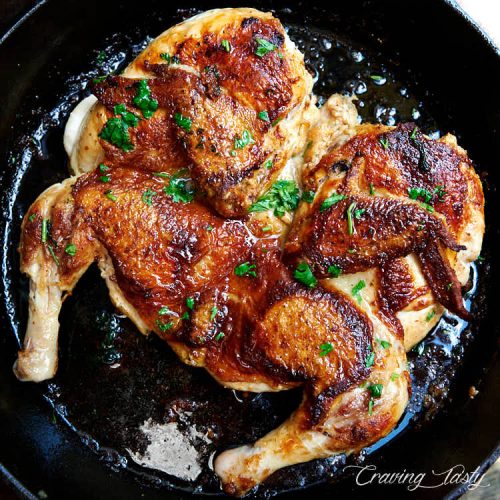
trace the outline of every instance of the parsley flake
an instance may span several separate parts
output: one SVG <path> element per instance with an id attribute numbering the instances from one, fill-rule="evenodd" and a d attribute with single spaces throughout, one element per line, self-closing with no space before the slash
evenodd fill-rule
<path id="1" fill-rule="evenodd" d="M 189 297 L 187 298 L 186 299 L 186 306 L 189 308 L 187 309 L 193 310 L 194 306 L 194 299 L 193 297 Z"/>
<path id="2" fill-rule="evenodd" d="M 333 349 L 333 345 L 330 343 L 324 343 L 320 345 L 320 351 L 319 356 L 323 357 L 328 355 Z"/>
<path id="3" fill-rule="evenodd" d="M 214 338 L 215 340 L 219 342 L 220 341 L 225 337 L 225 334 L 223 332 L 219 332 Z"/>
<path id="4" fill-rule="evenodd" d="M 234 148 L 235 150 L 240 149 L 242 149 L 248 145 L 251 144 L 255 143 L 255 142 L 251 134 L 248 130 L 244 130 L 241 136 L 241 139 L 238 135 L 234 139 Z"/>
<path id="5" fill-rule="evenodd" d="M 382 394 L 383 389 L 383 385 L 381 384 L 372 384 L 367 387 L 367 389 L 373 398 L 380 398 Z"/>
<path id="6" fill-rule="evenodd" d="M 300 262 L 294 271 L 294 278 L 301 283 L 310 288 L 316 287 L 317 280 L 313 274 L 311 269 L 309 265 L 305 262 Z"/>
<path id="7" fill-rule="evenodd" d="M 221 41 L 221 45 L 227 53 L 231 52 L 231 45 L 229 41 L 225 39 Z"/>
<path id="8" fill-rule="evenodd" d="M 109 190 L 104 193 L 107 198 L 114 202 L 117 201 L 117 197 L 113 194 L 112 190 Z"/>
<path id="9" fill-rule="evenodd" d="M 75 256 L 77 252 L 77 246 L 71 243 L 67 245 L 65 249 L 65 253 L 73 257 Z"/>
<path id="10" fill-rule="evenodd" d="M 270 119 L 267 111 L 262 111 L 258 113 L 259 120 L 260 119 L 266 122 L 270 122 Z"/>
<path id="11" fill-rule="evenodd" d="M 377 337 L 376 341 L 383 349 L 387 349 L 387 348 L 391 347 L 391 343 L 385 340 L 379 339 Z"/>
<path id="12" fill-rule="evenodd" d="M 426 317 L 426 321 L 428 322 L 432 320 L 432 319 L 436 314 L 435 310 L 433 310 L 429 312 Z"/>
<path id="13" fill-rule="evenodd" d="M 302 195 L 302 200 L 303 200 L 308 203 L 312 203 L 314 199 L 315 195 L 315 192 L 311 190 L 309 191 L 304 191 Z"/>
<path id="14" fill-rule="evenodd" d="M 360 291 L 366 287 L 366 284 L 364 280 L 360 280 L 352 289 L 351 292 L 352 296 L 356 298 L 359 304 L 362 300 L 361 294 L 360 296 Z"/>
<path id="15" fill-rule="evenodd" d="M 143 192 L 142 196 L 142 200 L 147 206 L 151 206 L 152 204 L 152 199 L 157 193 L 149 188 L 147 188 L 146 191 Z"/>
<path id="16" fill-rule="evenodd" d="M 218 308 L 215 306 L 214 305 L 211 309 L 210 317 L 210 321 L 213 321 L 215 318 L 218 312 Z"/>
<path id="17" fill-rule="evenodd" d="M 385 137 L 381 137 L 379 140 L 379 142 L 383 147 L 386 150 L 388 150 L 389 146 L 389 142 L 387 138 Z"/>
<path id="18" fill-rule="evenodd" d="M 274 210 L 274 214 L 279 217 L 283 217 L 286 211 L 292 211 L 297 208 L 300 198 L 299 189 L 294 181 L 288 180 L 278 180 L 273 185 L 270 190 L 261 197 L 253 204 L 249 207 L 249 212 L 261 212 L 269 210 Z"/>
<path id="19" fill-rule="evenodd" d="M 346 197 L 345 195 L 334 192 L 331 196 L 327 197 L 322 203 L 320 207 L 320 212 L 322 212 L 326 210 L 337 203 L 345 199 Z"/>
<path id="20" fill-rule="evenodd" d="M 172 198 L 175 203 L 187 203 L 191 202 L 194 198 L 195 191 L 190 178 L 182 177 L 186 169 L 182 169 L 171 177 L 169 185 L 164 187 L 163 190 L 166 195 Z"/>
<path id="21" fill-rule="evenodd" d="M 164 323 L 159 320 L 156 320 L 156 324 L 160 330 L 160 331 L 164 332 L 167 331 L 173 327 L 173 322 L 169 321 L 171 322 Z"/>
<path id="22" fill-rule="evenodd" d="M 257 46 L 255 53 L 258 57 L 263 57 L 277 48 L 275 45 L 268 41 L 264 39 L 260 38 L 256 38 Z"/>
<path id="23" fill-rule="evenodd" d="M 334 278 L 337 278 L 342 272 L 341 268 L 338 266 L 334 264 L 328 267 L 328 274 Z"/>
<path id="24" fill-rule="evenodd" d="M 147 119 L 151 118 L 153 114 L 158 108 L 158 101 L 151 97 L 151 92 L 146 79 L 139 81 L 136 85 L 137 90 L 135 96 L 133 100 L 134 105 L 141 110 L 143 116 Z"/>
<path id="25" fill-rule="evenodd" d="M 134 149 L 128 130 L 129 126 L 122 117 L 113 117 L 107 121 L 103 128 L 99 134 L 99 137 L 126 152 L 130 152 Z"/>
<path id="26" fill-rule="evenodd" d="M 191 129 L 192 121 L 187 117 L 185 117 L 181 114 L 177 112 L 174 115 L 174 120 L 177 125 L 182 128 L 187 132 L 189 133 Z"/>
<path id="27" fill-rule="evenodd" d="M 353 236 L 354 232 L 353 212 L 356 206 L 356 202 L 352 202 L 349 206 L 347 210 L 347 222 L 348 234 Z"/>
<path id="28" fill-rule="evenodd" d="M 246 276 L 257 277 L 256 271 L 256 265 L 251 263 L 247 261 L 235 267 L 234 270 L 235 275 L 240 276 Z"/>

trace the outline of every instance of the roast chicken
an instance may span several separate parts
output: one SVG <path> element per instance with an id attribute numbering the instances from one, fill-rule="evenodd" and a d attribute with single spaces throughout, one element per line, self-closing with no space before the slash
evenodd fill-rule
<path id="1" fill-rule="evenodd" d="M 133 321 L 141 333 L 155 332 L 189 365 L 205 368 L 223 387 L 256 392 L 303 388 L 303 402 L 284 424 L 255 443 L 222 452 L 215 460 L 214 469 L 227 493 L 241 497 L 279 468 L 335 454 L 356 452 L 386 435 L 398 423 L 412 391 L 404 353 L 428 333 L 445 309 L 469 320 L 460 292 L 468 279 L 469 265 L 479 254 L 484 228 L 482 187 L 469 159 L 452 136 L 432 141 L 409 123 L 394 128 L 359 124 L 351 98 L 334 95 L 318 110 L 303 58 L 276 17 L 251 9 L 221 9 L 198 15 L 161 34 L 120 76 L 111 76 L 92 82 L 93 95 L 78 106 L 68 121 L 65 139 L 73 176 L 43 192 L 30 208 L 23 221 L 20 249 L 22 270 L 30 277 L 29 321 L 24 344 L 14 368 L 19 380 L 48 380 L 57 370 L 58 315 L 63 301 L 92 262 L 98 263 L 115 306 Z"/>

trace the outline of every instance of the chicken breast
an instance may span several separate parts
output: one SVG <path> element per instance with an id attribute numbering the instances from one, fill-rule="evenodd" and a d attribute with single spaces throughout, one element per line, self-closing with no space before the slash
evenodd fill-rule
<path id="1" fill-rule="evenodd" d="M 188 167 L 209 201 L 223 216 L 242 216 L 249 207 L 276 179 L 292 155 L 302 150 L 309 123 L 317 113 L 311 94 L 312 78 L 305 68 L 302 55 L 287 36 L 280 22 L 271 15 L 251 9 L 219 9 L 206 12 L 168 30 L 157 38 L 129 66 L 120 78 L 112 77 L 96 84 L 93 90 L 99 100 L 89 107 L 89 101 L 78 107 L 70 119 L 65 141 L 73 173 L 78 174 L 95 168 L 105 156 L 111 165 L 136 162 L 144 168 L 156 169 L 165 164 Z M 116 121 L 123 120 L 125 115 L 115 112 L 116 105 L 125 104 L 128 113 L 137 113 L 137 105 L 155 103 L 146 116 L 142 116 L 136 125 L 127 127 L 127 142 L 117 141 L 103 131 L 111 120 L 116 133 Z"/>

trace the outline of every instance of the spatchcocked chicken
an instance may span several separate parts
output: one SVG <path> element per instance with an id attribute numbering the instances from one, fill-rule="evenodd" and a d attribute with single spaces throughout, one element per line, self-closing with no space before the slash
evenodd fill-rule
<path id="1" fill-rule="evenodd" d="M 54 376 L 57 366 L 58 316 L 63 300 L 92 262 L 97 261 L 116 307 L 130 318 L 142 333 L 155 332 L 188 364 L 204 368 L 225 387 L 257 392 L 303 387 L 303 402 L 285 423 L 253 444 L 225 451 L 216 458 L 215 469 L 226 493 L 241 496 L 282 467 L 339 453 L 353 453 L 385 436 L 395 425 L 404 411 L 411 390 L 405 352 L 428 333 L 445 309 L 469 319 L 460 292 L 469 275 L 469 264 L 479 255 L 484 227 L 482 186 L 468 158 L 452 136 L 432 141 L 410 123 L 393 128 L 358 124 L 356 110 L 348 97 L 334 95 L 318 110 L 303 59 L 276 18 L 252 9 L 224 9 L 206 12 L 168 30 L 154 41 L 122 74 L 93 82 L 93 95 L 75 109 L 66 128 L 65 143 L 74 176 L 44 191 L 30 208 L 22 224 L 21 268 L 30 278 L 29 324 L 14 371 L 21 380 L 41 381 Z"/>

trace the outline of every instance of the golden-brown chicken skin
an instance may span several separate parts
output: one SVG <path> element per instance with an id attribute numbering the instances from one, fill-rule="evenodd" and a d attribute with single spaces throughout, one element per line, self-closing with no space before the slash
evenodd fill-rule
<path id="1" fill-rule="evenodd" d="M 458 252 L 465 250 L 471 238 L 469 224 L 481 224 L 484 201 L 480 182 L 465 152 L 444 142 L 427 139 L 414 125 L 406 124 L 394 128 L 374 126 L 363 126 L 358 134 L 341 146 L 326 154 L 317 165 L 305 173 L 306 188 L 317 190 L 313 204 L 303 204 L 286 245 L 286 252 L 294 259 L 304 259 L 312 264 L 321 277 L 326 277 L 333 265 L 333 274 L 357 272 L 379 265 L 385 277 L 397 266 L 400 270 L 407 265 L 402 261 L 394 265 L 391 261 L 415 252 L 419 257 L 424 275 L 437 300 L 449 309 L 465 318 L 469 316 L 463 305 L 460 282 L 453 268 Z M 402 279 L 409 273 L 399 272 L 397 289 L 392 279 L 388 294 L 397 295 L 398 289 L 409 288 Z"/>
<path id="2" fill-rule="evenodd" d="M 162 161 L 190 168 L 193 178 L 219 213 L 227 217 L 243 216 L 249 207 L 275 180 L 291 156 L 302 150 L 309 115 L 314 115 L 315 107 L 311 98 L 312 78 L 305 68 L 302 55 L 288 38 L 281 23 L 271 15 L 251 9 L 221 9 L 198 17 L 198 22 L 188 21 L 160 35 L 127 69 L 120 78 L 110 77 L 94 86 L 92 90 L 99 100 L 88 113 L 79 131 L 79 139 L 71 141 L 72 169 L 78 173 L 95 167 L 105 156 L 110 165 L 131 163 L 140 159 L 144 168 L 156 168 Z M 126 105 L 128 113 L 133 113 L 140 119 L 139 123 L 128 127 L 129 139 L 124 145 L 102 132 L 111 121 L 126 117 L 116 109 L 117 105 Z M 156 103 L 145 115 L 141 115 L 138 97 L 138 85 L 146 86 L 147 99 Z"/>

